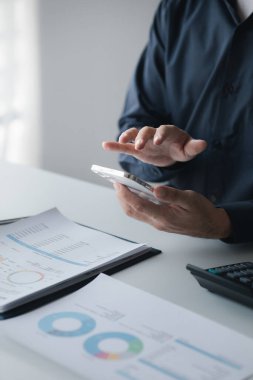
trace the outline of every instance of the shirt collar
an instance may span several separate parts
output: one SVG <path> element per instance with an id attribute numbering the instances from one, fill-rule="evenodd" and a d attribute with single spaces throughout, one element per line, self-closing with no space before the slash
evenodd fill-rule
<path id="1" fill-rule="evenodd" d="M 242 23 L 244 24 L 245 22 L 248 26 L 252 25 L 251 22 L 253 19 L 253 13 L 245 20 L 242 22 L 239 16 L 237 11 L 237 7 L 236 0 L 222 0 L 225 4 L 229 12 L 236 23 L 238 25 Z"/>
<path id="2" fill-rule="evenodd" d="M 237 9 L 236 0 L 223 0 L 223 2 L 226 6 L 233 19 L 236 23 L 238 25 L 242 22 L 238 14 Z"/>

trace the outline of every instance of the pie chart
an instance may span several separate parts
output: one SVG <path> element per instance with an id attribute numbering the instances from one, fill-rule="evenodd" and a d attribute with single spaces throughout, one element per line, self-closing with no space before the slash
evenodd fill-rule
<path id="1" fill-rule="evenodd" d="M 119 332 L 106 332 L 93 335 L 84 342 L 84 347 L 85 351 L 99 359 L 108 360 L 115 360 L 128 359 L 140 353 L 143 348 L 143 344 L 141 340 L 137 337 L 133 335 L 127 333 Z"/>
<path id="2" fill-rule="evenodd" d="M 64 312 L 59 312 L 48 315 L 44 317 L 39 321 L 38 325 L 41 330 L 47 334 L 59 337 L 76 337 L 81 335 L 86 334 L 94 329 L 96 325 L 96 323 L 94 319 L 87 315 L 82 313 L 69 311 L 62 311 Z"/>

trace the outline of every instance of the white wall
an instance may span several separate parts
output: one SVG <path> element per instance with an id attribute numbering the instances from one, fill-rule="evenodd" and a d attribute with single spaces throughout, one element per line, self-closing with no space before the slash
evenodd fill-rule
<path id="1" fill-rule="evenodd" d="M 147 40 L 151 22 L 159 0 L 39 0 L 39 30 L 41 81 L 41 99 L 42 157 L 41 166 L 46 169 L 94 182 L 106 184 L 89 171 L 91 164 L 95 163 L 106 166 L 118 167 L 116 155 L 102 150 L 101 142 L 106 139 L 114 139 L 117 133 L 117 121 L 123 106 L 124 98 L 129 81 L 138 58 Z"/>
<path id="2" fill-rule="evenodd" d="M 8 161 L 36 166 L 40 165 L 41 140 L 40 135 L 40 82 L 38 31 L 38 4 L 37 0 L 0 0 L 0 159 Z"/>

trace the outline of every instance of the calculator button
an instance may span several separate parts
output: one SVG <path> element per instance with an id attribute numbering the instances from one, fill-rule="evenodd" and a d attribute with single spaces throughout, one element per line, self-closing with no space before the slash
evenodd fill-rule
<path id="1" fill-rule="evenodd" d="M 247 270 L 241 270 L 240 272 L 242 277 L 245 276 L 247 276 L 248 275 Z"/>
<path id="2" fill-rule="evenodd" d="M 218 268 L 211 268 L 207 270 L 209 271 L 208 272 L 215 274 L 219 274 L 220 272 Z"/>
<path id="3" fill-rule="evenodd" d="M 237 271 L 233 272 L 230 272 L 226 274 L 227 277 L 231 279 L 235 279 L 240 277 L 241 275 L 241 273 Z"/>
<path id="4" fill-rule="evenodd" d="M 215 274 L 223 274 L 228 272 L 231 271 L 232 268 L 227 266 L 226 267 L 222 267 L 212 268 L 208 269 L 208 272 Z"/>
<path id="5" fill-rule="evenodd" d="M 240 277 L 239 281 L 244 284 L 249 285 L 253 284 L 252 283 L 252 280 L 248 279 L 250 278 L 244 277 Z"/>
<path id="6" fill-rule="evenodd" d="M 243 264 L 236 264 L 232 267 L 235 269 L 243 269 L 247 268 L 247 266 Z"/>

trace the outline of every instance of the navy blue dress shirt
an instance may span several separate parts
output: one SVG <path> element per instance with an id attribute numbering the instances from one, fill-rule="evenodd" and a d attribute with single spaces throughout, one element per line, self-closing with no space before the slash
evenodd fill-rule
<path id="1" fill-rule="evenodd" d="M 233 0 L 164 0 L 159 5 L 151 28 L 149 41 L 140 58 L 130 85 L 123 112 L 119 121 L 120 133 L 131 127 L 158 126 L 164 124 L 172 124 L 186 131 L 194 138 L 205 139 L 208 143 L 207 150 L 188 163 L 177 163 L 170 167 L 162 168 L 143 163 L 128 155 L 120 154 L 120 164 L 126 170 L 148 181 L 154 182 L 167 181 L 171 186 L 181 189 L 191 189 L 204 195 L 216 205 L 225 209 L 229 215 L 233 226 L 233 236 L 227 242 L 244 242 L 253 241 L 253 14 L 243 22 L 239 19 Z"/>

